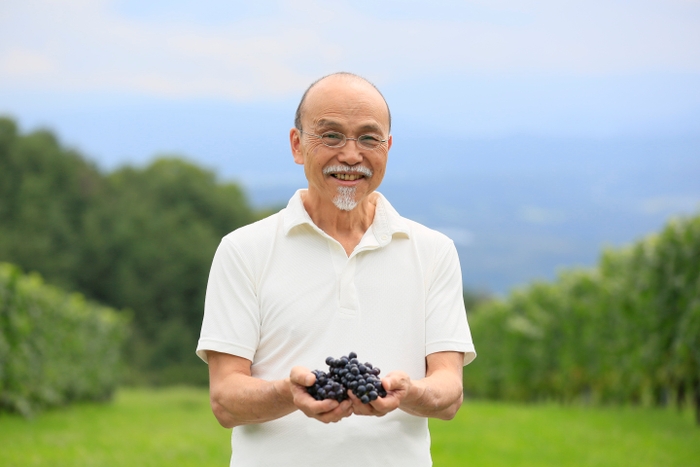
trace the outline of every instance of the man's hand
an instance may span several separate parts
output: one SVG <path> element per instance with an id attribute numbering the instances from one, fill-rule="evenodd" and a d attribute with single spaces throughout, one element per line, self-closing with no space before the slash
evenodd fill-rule
<path id="1" fill-rule="evenodd" d="M 364 415 L 383 416 L 399 407 L 402 401 L 410 391 L 413 383 L 410 378 L 405 372 L 399 371 L 388 373 L 382 380 L 382 385 L 387 393 L 386 397 L 379 398 L 364 405 L 351 391 L 347 391 L 352 403 L 352 409 L 355 414 L 360 415 Z"/>
<path id="2" fill-rule="evenodd" d="M 330 399 L 321 401 L 317 401 L 308 393 L 306 388 L 314 384 L 317 377 L 306 368 L 298 366 L 293 368 L 290 373 L 290 386 L 294 405 L 306 415 L 311 418 L 314 418 L 324 423 L 335 423 L 346 417 L 350 416 L 353 412 L 353 403 L 349 400 L 345 400 L 341 403 Z"/>
<path id="3" fill-rule="evenodd" d="M 364 404 L 349 391 L 349 399 L 353 402 L 352 409 L 355 414 L 364 415 L 383 416 L 399 407 L 412 415 L 445 419 L 452 419 L 463 401 L 462 375 L 463 353 L 457 352 L 438 352 L 426 356 L 426 378 L 414 381 L 405 373 L 401 371 L 392 372 L 382 379 L 382 384 L 387 392 L 387 396 Z"/>

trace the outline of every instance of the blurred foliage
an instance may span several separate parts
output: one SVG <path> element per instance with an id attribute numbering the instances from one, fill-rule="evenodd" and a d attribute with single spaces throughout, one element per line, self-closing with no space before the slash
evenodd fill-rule
<path id="1" fill-rule="evenodd" d="M 480 306 L 494 299 L 494 297 L 488 290 L 484 289 L 479 289 L 465 288 L 463 292 L 463 296 L 466 309 L 468 313 Z"/>
<path id="2" fill-rule="evenodd" d="M 127 336 L 127 315 L 85 300 L 82 295 L 67 293 L 56 287 L 46 285 L 38 274 L 26 276 L 10 264 L 0 263 L 0 411 L 18 412 L 26 416 L 43 407 L 58 405 L 77 400 L 101 400 L 110 398 L 119 380 L 121 365 L 121 348 Z"/>
<path id="3" fill-rule="evenodd" d="M 207 384 L 207 369 L 194 354 L 201 321 L 206 282 L 212 257 L 221 238 L 229 232 L 260 217 L 252 211 L 239 185 L 219 182 L 214 174 L 176 157 L 161 157 L 144 168 L 125 167 L 105 175 L 76 152 L 63 148 L 49 131 L 36 131 L 22 136 L 11 119 L 0 117 L 0 260 L 14 263 L 26 270 L 39 272 L 49 283 L 82 293 L 89 298 L 116 308 L 130 308 L 133 312 L 131 340 L 127 349 L 130 366 L 127 376 L 132 382 L 155 383 L 189 382 Z"/>
<path id="4" fill-rule="evenodd" d="M 666 404 L 674 400 L 680 407 L 689 400 L 695 405 L 697 418 L 700 423 L 700 216 L 673 220 L 657 235 L 650 236 L 625 249 L 604 251 L 595 269 L 563 271 L 553 283 L 537 283 L 511 292 L 505 299 L 482 302 L 470 315 L 470 323 L 480 357 L 466 371 L 465 390 L 475 396 L 522 401 L 551 400 L 566 402 Z"/>

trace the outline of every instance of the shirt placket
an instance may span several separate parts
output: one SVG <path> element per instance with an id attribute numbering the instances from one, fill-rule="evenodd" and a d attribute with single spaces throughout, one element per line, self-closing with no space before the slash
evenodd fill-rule
<path id="1" fill-rule="evenodd" d="M 342 314 L 350 315 L 354 316 L 358 314 L 359 310 L 359 303 L 355 281 L 355 276 L 357 260 L 356 256 L 352 256 L 347 259 L 338 276 L 338 288 L 339 309 Z"/>

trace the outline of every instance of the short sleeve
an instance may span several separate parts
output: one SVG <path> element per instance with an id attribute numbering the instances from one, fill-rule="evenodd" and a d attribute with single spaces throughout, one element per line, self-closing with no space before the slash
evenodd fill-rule
<path id="1" fill-rule="evenodd" d="M 196 351 L 197 355 L 207 362 L 205 350 L 210 350 L 235 355 L 253 361 L 260 337 L 260 316 L 254 275 L 247 259 L 236 246 L 235 237 L 229 235 L 222 240 L 214 256 L 207 286 L 202 327 Z"/>
<path id="2" fill-rule="evenodd" d="M 427 294 L 426 311 L 426 355 L 437 352 L 446 351 L 453 351 L 464 352 L 464 365 L 470 363 L 476 356 L 464 304 L 461 269 L 456 249 L 451 241 L 437 256 L 433 267 L 430 272 Z"/>

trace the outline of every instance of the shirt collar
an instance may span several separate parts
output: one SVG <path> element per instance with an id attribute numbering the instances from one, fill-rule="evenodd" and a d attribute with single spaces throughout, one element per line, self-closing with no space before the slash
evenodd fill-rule
<path id="1" fill-rule="evenodd" d="M 371 231 L 379 245 L 383 246 L 389 243 L 395 234 L 400 234 L 407 237 L 409 236 L 409 228 L 407 223 L 391 205 L 387 199 L 379 192 L 375 192 L 378 196 L 374 218 L 369 230 Z M 305 224 L 311 226 L 314 230 L 322 232 L 314 223 L 304 207 L 302 199 L 302 194 L 306 189 L 299 189 L 290 200 L 286 208 L 283 212 L 283 218 L 284 234 L 288 235 L 291 230 L 298 226 Z"/>

